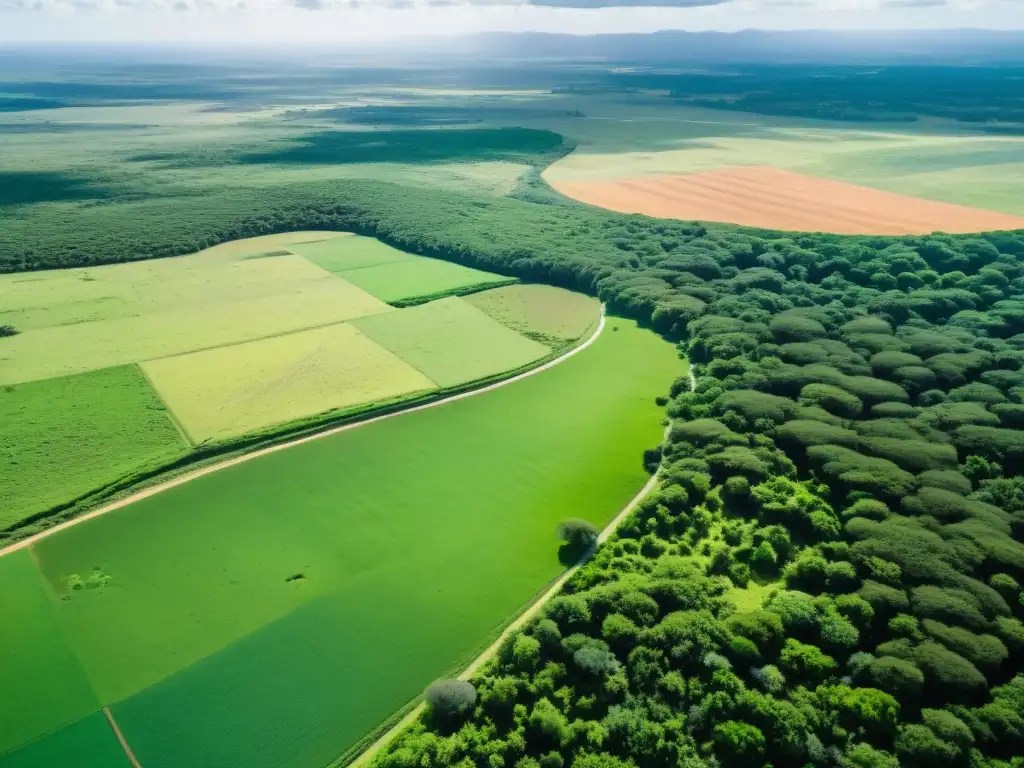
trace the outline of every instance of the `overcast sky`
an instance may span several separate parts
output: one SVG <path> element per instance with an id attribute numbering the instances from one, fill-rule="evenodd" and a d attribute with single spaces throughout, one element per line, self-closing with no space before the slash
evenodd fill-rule
<path id="1" fill-rule="evenodd" d="M 1024 0 L 0 0 L 0 41 L 279 41 L 378 39 L 413 35 L 462 33 L 487 30 L 570 32 L 574 33 L 645 32 L 666 29 L 735 31 L 750 28 L 775 29 L 908 29 L 971 27 L 1024 29 Z"/>

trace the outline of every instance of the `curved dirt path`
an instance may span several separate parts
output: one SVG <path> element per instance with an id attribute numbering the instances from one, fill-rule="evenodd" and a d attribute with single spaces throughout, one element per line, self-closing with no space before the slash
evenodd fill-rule
<path id="1" fill-rule="evenodd" d="M 537 367 L 500 381 L 425 404 L 344 425 L 228 459 L 218 463 L 212 464 L 142 490 L 27 538 L 0 549 L 0 557 L 28 548 L 43 539 L 75 526 L 188 482 L 259 457 L 380 421 L 439 406 L 494 390 L 548 370 L 581 352 L 594 343 L 604 330 L 606 323 L 605 309 L 602 305 L 597 327 L 585 341 L 557 357 Z"/>
<path id="2" fill-rule="evenodd" d="M 611 520 L 599 534 L 596 544 L 583 555 L 579 561 L 564 572 L 507 627 L 502 632 L 499 637 L 469 664 L 457 677 L 461 680 L 468 680 L 496 655 L 497 651 L 510 634 L 514 632 L 539 613 L 546 603 L 560 592 L 565 583 L 591 558 L 600 544 L 607 540 L 610 536 L 643 499 L 656 487 L 659 477 L 655 473 L 621 511 Z M 421 715 L 426 705 L 421 702 L 351 762 L 346 768 L 365 768 L 372 759 Z M 688 375 L 691 391 L 695 391 L 697 382 L 692 366 L 688 364 Z M 666 427 L 664 436 L 667 440 L 670 427 Z M 335 768 L 333 762 L 329 768 Z"/>

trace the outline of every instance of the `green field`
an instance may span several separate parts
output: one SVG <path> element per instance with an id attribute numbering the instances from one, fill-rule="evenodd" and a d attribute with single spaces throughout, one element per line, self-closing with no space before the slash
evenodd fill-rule
<path id="1" fill-rule="evenodd" d="M 456 296 L 395 312 L 364 318 L 351 323 L 365 335 L 422 372 L 443 387 L 494 375 L 506 370 L 526 365 L 547 355 L 550 351 L 546 346 L 526 338 L 493 320 L 489 316 Z"/>
<path id="2" fill-rule="evenodd" d="M 136 366 L 126 366 L 72 376 L 0 387 L 0 514 L 0 529 L 9 527 L 27 516 L 66 503 L 146 466 L 165 463 L 184 455 L 189 447 Z"/>
<path id="3" fill-rule="evenodd" d="M 194 443 L 212 438 L 236 436 L 284 422 L 361 404 L 386 401 L 404 395 L 437 389 L 437 385 L 403 360 L 374 343 L 349 324 L 337 325 L 151 361 L 141 365 L 149 380 Z"/>
<path id="4" fill-rule="evenodd" d="M 513 279 L 435 259 L 420 259 L 414 262 L 406 261 L 344 271 L 344 279 L 382 300 L 391 303 L 402 303 L 513 283 Z"/>
<path id="5" fill-rule="evenodd" d="M 416 260 L 415 256 L 387 245 L 374 238 L 351 235 L 325 241 L 292 246 L 288 250 L 304 257 L 326 271 L 337 274 L 341 274 L 350 270 Z"/>
<path id="6" fill-rule="evenodd" d="M 598 300 L 582 294 L 543 284 L 519 284 L 492 289 L 467 296 L 464 300 L 505 325 L 531 338 L 571 341 L 579 338 L 599 319 L 600 307 Z"/>
<path id="7" fill-rule="evenodd" d="M 130 768 L 130 764 L 121 746 L 102 712 L 96 712 L 52 734 L 5 755 L 0 755 L 0 768 Z"/>
<path id="8" fill-rule="evenodd" d="M 0 558 L 0 602 L 3 606 L 3 621 L 0 625 L 0 689 L 5 693 L 0 699 L 0 754 L 28 741 L 37 738 L 95 710 L 100 705 L 86 673 L 64 635 L 58 617 L 58 605 L 49 593 L 29 551 L 23 550 Z"/>
<path id="9" fill-rule="evenodd" d="M 116 702 L 115 713 L 140 761 L 146 768 L 225 765 L 315 768 L 329 762 L 448 668 L 467 657 L 560 569 L 554 527 L 563 517 L 582 516 L 600 523 L 612 517 L 645 480 L 638 455 L 661 440 L 654 396 L 683 369 L 672 345 L 626 320 L 617 320 L 590 348 L 553 369 L 484 395 L 406 415 L 271 454 L 191 482 L 43 540 L 32 549 L 51 588 L 60 625 L 104 704 Z M 98 565 L 111 581 L 101 588 L 76 592 L 68 588 L 70 574 L 87 574 Z"/>

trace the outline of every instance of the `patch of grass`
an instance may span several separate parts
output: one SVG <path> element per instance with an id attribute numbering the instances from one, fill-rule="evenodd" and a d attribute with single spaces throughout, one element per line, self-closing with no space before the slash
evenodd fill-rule
<path id="1" fill-rule="evenodd" d="M 673 346 L 629 321 L 617 319 L 618 333 L 605 332 L 592 347 L 551 370 L 483 395 L 384 421 L 281 451 L 193 481 L 42 541 L 35 552 L 51 583 L 100 563 L 118 586 L 80 593 L 57 604 L 67 632 L 106 702 L 130 697 L 114 706 L 120 724 L 145 768 L 234 765 L 250 768 L 304 768 L 327 764 L 447 670 L 472 656 L 511 616 L 559 572 L 557 523 L 569 515 L 604 525 L 647 479 L 638 456 L 662 436 L 654 396 L 682 370 Z"/>
<path id="2" fill-rule="evenodd" d="M 74 376 L 0 387 L 0 514 L 0 529 L 14 526 L 30 517 L 71 501 L 150 464 L 171 460 L 185 453 L 188 448 L 164 408 L 136 366 L 125 366 Z"/>
<path id="3" fill-rule="evenodd" d="M 443 387 L 482 378 L 527 364 L 548 354 L 550 350 L 546 346 L 526 338 L 495 321 L 460 298 L 450 297 L 419 306 L 356 320 L 352 323 L 368 337 L 416 368 Z"/>
<path id="4" fill-rule="evenodd" d="M 436 389 L 434 382 L 347 324 L 338 325 L 147 362 L 142 366 L 149 379 L 194 443 L 211 438 L 236 436 L 259 429 L 345 407 Z"/>
<path id="5" fill-rule="evenodd" d="M 0 757 L 0 768 L 124 768 L 131 768 L 128 760 L 104 714 L 98 711 L 23 747 Z"/>
<path id="6" fill-rule="evenodd" d="M 99 704 L 85 671 L 64 637 L 55 606 L 28 550 L 23 550 L 0 558 L 0 602 L 3 606 L 3 620 L 0 624 L 0 688 L 5 693 L 0 699 L 0 755 L 96 710 Z M 40 763 L 10 761 L 0 757 L 0 766 L 44 765 Z"/>
<path id="7" fill-rule="evenodd" d="M 520 284 L 501 287 L 473 294 L 463 299 L 488 314 L 492 318 L 529 337 L 539 340 L 571 341 L 579 338 L 600 319 L 600 303 L 595 299 L 582 294 L 543 284 Z"/>
<path id="8" fill-rule="evenodd" d="M 396 263 L 414 261 L 419 257 L 387 245 L 374 238 L 352 235 L 319 242 L 291 246 L 291 251 L 302 256 L 328 272 L 342 274 L 350 270 Z"/>
<path id="9" fill-rule="evenodd" d="M 343 278 L 381 300 L 397 305 L 421 303 L 425 300 L 481 288 L 513 283 L 515 279 L 435 259 L 417 258 L 344 271 Z"/>

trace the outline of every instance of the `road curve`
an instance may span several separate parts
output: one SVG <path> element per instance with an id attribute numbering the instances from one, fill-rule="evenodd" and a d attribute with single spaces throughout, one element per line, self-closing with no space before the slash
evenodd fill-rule
<path id="1" fill-rule="evenodd" d="M 546 363 L 519 374 L 482 387 L 446 397 L 429 403 L 351 423 L 275 445 L 209 465 L 147 488 L 0 549 L 0 557 L 28 548 L 45 538 L 82 523 L 193 480 L 259 457 L 380 421 L 439 406 L 485 393 L 548 370 L 581 352 L 594 343 L 604 330 L 606 323 L 605 309 L 602 304 L 598 325 L 585 341 Z"/>

